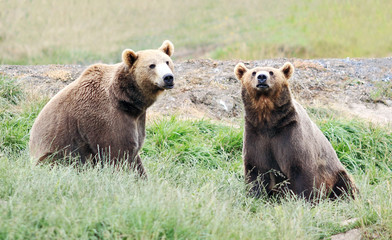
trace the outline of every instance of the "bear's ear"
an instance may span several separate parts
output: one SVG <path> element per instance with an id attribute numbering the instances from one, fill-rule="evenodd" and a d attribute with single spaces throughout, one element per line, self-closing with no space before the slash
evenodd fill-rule
<path id="1" fill-rule="evenodd" d="M 125 64 L 129 67 L 131 67 L 137 59 L 138 56 L 137 55 L 133 50 L 129 49 L 125 49 L 122 54 L 122 59 Z"/>
<path id="2" fill-rule="evenodd" d="M 291 77 L 294 72 L 294 67 L 290 62 L 286 62 L 280 70 L 281 70 L 287 80 L 291 78 Z"/>
<path id="3" fill-rule="evenodd" d="M 167 40 L 165 40 L 159 49 L 160 50 L 162 51 L 169 56 L 169 57 L 173 55 L 174 51 L 174 46 L 171 41 Z"/>
<path id="4" fill-rule="evenodd" d="M 248 70 L 244 64 L 243 63 L 239 63 L 235 66 L 234 71 L 234 72 L 238 80 L 241 80 L 243 76 Z"/>

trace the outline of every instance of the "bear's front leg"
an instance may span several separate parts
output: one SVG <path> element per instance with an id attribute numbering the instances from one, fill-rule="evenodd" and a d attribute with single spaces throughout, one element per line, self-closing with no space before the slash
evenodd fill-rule
<path id="1" fill-rule="evenodd" d="M 135 162 L 131 165 L 133 165 L 133 169 L 136 169 L 140 177 L 140 178 L 148 180 L 147 179 L 147 175 L 144 168 L 140 157 L 138 153 L 135 159 Z"/>
<path id="2" fill-rule="evenodd" d="M 260 197 L 262 192 L 266 188 L 263 186 L 268 186 L 270 182 L 270 179 L 268 174 L 262 174 L 260 170 L 256 167 L 248 164 L 245 164 L 245 177 L 246 183 L 250 185 L 251 187 L 249 190 L 248 194 L 251 196 L 256 197 Z"/>
<path id="3" fill-rule="evenodd" d="M 308 200 L 311 200 L 311 198 L 316 196 L 312 196 L 313 192 L 315 178 L 300 166 L 293 166 L 290 168 L 289 183 L 290 181 L 289 188 L 294 194 L 295 194 Z"/>

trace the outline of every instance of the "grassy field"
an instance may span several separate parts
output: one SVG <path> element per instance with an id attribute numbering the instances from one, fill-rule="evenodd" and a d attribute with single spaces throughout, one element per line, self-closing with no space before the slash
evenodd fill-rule
<path id="1" fill-rule="evenodd" d="M 51 169 L 47 166 L 32 166 L 27 147 L 29 132 L 34 120 L 48 99 L 44 97 L 24 92 L 16 83 L 0 74 L 0 239 L 323 239 L 354 228 L 360 228 L 366 239 L 392 239 L 392 128 L 344 118 L 327 109 L 308 108 L 309 112 L 331 142 L 343 163 L 356 181 L 360 194 L 356 200 L 322 201 L 314 207 L 302 200 L 288 197 L 279 201 L 263 197 L 256 199 L 246 196 L 241 155 L 243 127 L 230 126 L 207 120 L 182 120 L 175 117 L 156 119 L 147 123 L 147 138 L 141 153 L 149 177 L 147 181 L 137 179 L 132 171 L 114 169 L 109 166 L 97 167 L 85 166 L 79 169 L 61 166 Z M 209 57 L 217 59 L 259 59 L 281 57 L 315 58 L 340 57 L 381 57 L 392 56 L 392 1 L 344 0 L 316 0 L 296 1 L 292 0 L 194 1 L 97 1 L 0 0 L 0 64 L 52 64 L 91 63 L 99 61 L 111 63 L 119 61 L 123 48 L 142 49 L 159 47 L 163 40 L 170 39 L 176 46 L 175 59 Z M 386 92 L 372 92 L 372 100 Z M 236 125 L 242 126 L 243 122 L 239 119 Z"/>
<path id="2" fill-rule="evenodd" d="M 137 180 L 133 172 L 125 170 L 117 171 L 108 166 L 94 168 L 88 165 L 80 169 L 61 166 L 51 169 L 47 166 L 32 166 L 27 151 L 28 134 L 34 120 L 48 99 L 27 94 L 11 80 L 0 76 L 0 239 L 322 239 L 353 228 L 361 228 L 368 239 L 392 239 L 392 140 L 391 129 L 359 121 L 347 120 L 337 117 L 336 113 L 323 109 L 307 109 L 332 143 L 343 163 L 353 175 L 360 190 L 360 196 L 355 200 L 321 201 L 318 205 L 312 206 L 302 200 L 288 197 L 279 201 L 265 198 L 255 199 L 247 196 L 244 181 L 241 154 L 243 129 L 212 122 L 208 120 L 180 120 L 173 117 L 149 121 L 147 127 L 147 138 L 141 155 L 149 176 L 148 181 Z M 342 223 L 350 219 L 356 220 L 346 225 Z"/>
<path id="3" fill-rule="evenodd" d="M 118 62 L 123 48 L 131 48 L 136 50 L 159 47 L 163 40 L 168 39 L 172 40 L 176 48 L 175 58 L 209 57 L 219 59 L 241 58 L 246 59 L 259 59 L 281 57 L 315 58 L 340 57 L 383 57 L 392 55 L 392 16 L 390 12 L 392 1 L 386 0 L 373 1 L 365 0 L 333 0 L 329 1 L 317 0 L 296 1 L 292 0 L 263 1 L 249 0 L 238 1 L 230 0 L 208 1 L 175 1 L 171 0 L 153 1 L 111 1 L 97 0 L 93 2 L 84 0 L 57 1 L 39 0 L 0 0 L 0 64 L 40 64 L 67 63 Z"/>

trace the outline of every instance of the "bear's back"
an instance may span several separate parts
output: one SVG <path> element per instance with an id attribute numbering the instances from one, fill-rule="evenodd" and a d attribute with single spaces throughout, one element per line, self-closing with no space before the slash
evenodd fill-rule
<path id="1" fill-rule="evenodd" d="M 313 152 L 313 154 L 317 160 L 316 163 L 324 166 L 325 165 L 336 170 L 339 169 L 343 169 L 343 167 L 338 159 L 337 155 L 331 144 L 327 138 L 324 134 L 316 124 L 310 117 L 306 111 L 298 102 L 293 99 L 293 103 L 297 112 L 299 124 L 298 133 L 302 135 L 302 139 L 309 150 Z"/>
<path id="2" fill-rule="evenodd" d="M 109 88 L 111 77 L 115 71 L 115 65 L 96 64 L 91 66 L 84 71 L 80 77 L 60 91 L 47 103 L 38 116 L 31 130 L 29 146 L 31 155 L 37 159 L 40 158 L 48 152 L 57 151 L 54 146 L 67 146 L 78 138 L 77 135 L 81 135 L 77 131 L 80 124 L 90 124 L 99 118 L 104 121 L 110 121 L 110 117 L 116 109 L 110 108 Z M 83 119 L 82 123 L 76 119 Z"/>

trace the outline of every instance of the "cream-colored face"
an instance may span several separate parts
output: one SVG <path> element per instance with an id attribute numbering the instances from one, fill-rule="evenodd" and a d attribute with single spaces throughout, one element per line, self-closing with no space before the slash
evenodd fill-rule
<path id="1" fill-rule="evenodd" d="M 147 50 L 138 52 L 138 58 L 136 62 L 134 67 L 136 78 L 144 81 L 148 80 L 149 82 L 162 89 L 170 89 L 174 87 L 174 73 L 173 75 L 174 67 L 173 62 L 169 56 L 159 50 Z"/>
<path id="2" fill-rule="evenodd" d="M 174 87 L 174 74 L 173 76 L 174 67 L 171 57 L 174 51 L 174 45 L 169 41 L 167 40 L 163 42 L 160 48 L 152 50 L 146 50 L 135 52 L 129 49 L 124 50 L 122 55 L 123 61 L 128 68 L 128 69 L 132 71 L 136 78 L 138 82 L 138 84 L 144 88 L 151 88 L 151 86 L 155 86 L 157 88 L 162 90 L 166 89 L 170 89 Z"/>

